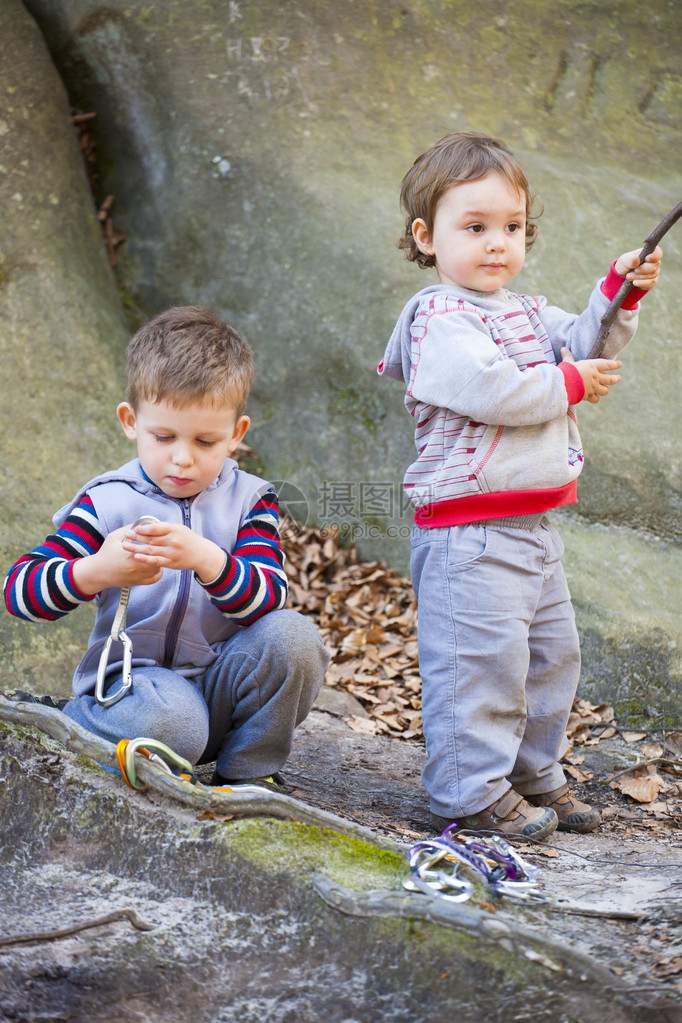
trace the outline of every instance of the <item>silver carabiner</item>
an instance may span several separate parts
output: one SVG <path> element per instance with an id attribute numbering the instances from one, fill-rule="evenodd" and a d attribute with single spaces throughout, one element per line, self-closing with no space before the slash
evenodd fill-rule
<path id="1" fill-rule="evenodd" d="M 420 891 L 426 894 L 436 895 L 450 902 L 463 902 L 469 899 L 474 890 L 473 884 L 468 880 L 458 875 L 460 863 L 454 863 L 447 844 L 436 840 L 418 843 L 409 850 L 408 859 L 411 871 L 410 877 L 403 882 L 403 887 L 409 891 Z M 444 869 L 444 859 L 449 869 Z M 436 864 L 441 864 L 441 869 L 436 869 Z"/>
<path id="2" fill-rule="evenodd" d="M 98 668 L 95 693 L 96 702 L 105 708 L 111 706 L 124 697 L 132 689 L 132 676 L 131 672 L 132 658 L 132 642 L 125 631 L 118 630 L 115 632 L 116 621 L 121 611 L 124 620 L 129 596 L 129 587 L 124 587 L 121 592 L 119 607 L 111 634 L 108 636 L 101 654 Z M 104 687 L 106 672 L 111 645 L 114 640 L 120 641 L 123 645 L 123 656 L 122 683 L 119 689 L 107 696 L 104 695 Z"/>
<path id="3" fill-rule="evenodd" d="M 104 645 L 98 667 L 95 692 L 95 698 L 98 704 L 106 708 L 112 706 L 125 696 L 132 688 L 132 642 L 125 631 L 127 611 L 130 594 L 130 586 L 126 586 L 121 589 L 118 607 L 112 625 L 111 632 Z M 120 641 L 123 647 L 122 685 L 112 694 L 104 696 L 104 687 L 109 656 L 113 641 Z M 132 529 L 144 523 L 159 522 L 158 518 L 152 515 L 142 515 L 132 523 Z"/>
<path id="4" fill-rule="evenodd" d="M 495 893 L 510 896 L 516 898 L 537 901 L 548 901 L 548 898 L 539 890 L 534 886 L 534 882 L 530 881 L 522 881 L 509 879 L 490 882 L 489 886 Z"/>
<path id="5" fill-rule="evenodd" d="M 429 882 L 418 875 L 412 875 L 403 882 L 403 888 L 409 891 L 418 891 L 451 902 L 457 903 L 467 901 L 475 889 L 472 883 L 462 878 L 450 877 L 446 883 Z"/>

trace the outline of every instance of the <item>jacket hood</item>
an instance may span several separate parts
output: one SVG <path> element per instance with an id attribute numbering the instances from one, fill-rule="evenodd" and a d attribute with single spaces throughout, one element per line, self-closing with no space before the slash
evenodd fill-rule
<path id="1" fill-rule="evenodd" d="M 403 308 L 391 335 L 383 357 L 377 368 L 379 375 L 391 377 L 407 384 L 410 380 L 411 368 L 411 325 L 418 307 L 423 297 L 429 294 L 453 290 L 447 285 L 431 285 L 421 290 L 410 299 Z"/>

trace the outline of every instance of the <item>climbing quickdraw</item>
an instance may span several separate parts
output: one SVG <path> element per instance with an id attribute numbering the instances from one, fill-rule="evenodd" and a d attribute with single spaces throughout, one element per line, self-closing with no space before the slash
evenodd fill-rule
<path id="1" fill-rule="evenodd" d="M 97 703 L 106 708 L 112 706 L 126 695 L 132 688 L 132 642 L 125 630 L 127 610 L 130 596 L 130 586 L 126 586 L 121 589 L 118 607 L 112 625 L 111 632 L 106 641 L 100 657 L 96 681 L 95 696 Z M 114 641 L 122 642 L 123 648 L 123 657 L 122 680 L 121 686 L 112 694 L 105 696 L 104 691 L 106 672 L 111 646 Z M 142 515 L 132 525 L 132 529 L 144 523 L 159 522 L 159 519 L 151 515 Z"/>
<path id="2" fill-rule="evenodd" d="M 423 892 L 453 901 L 466 901 L 474 891 L 471 882 L 460 876 L 461 868 L 470 868 L 478 873 L 493 893 L 521 898 L 540 898 L 540 894 L 534 886 L 537 868 L 526 861 L 500 835 L 490 835 L 485 842 L 454 833 L 456 825 L 449 825 L 440 837 L 417 843 L 409 849 L 408 858 L 411 874 L 402 884 L 407 890 Z"/>
<path id="3" fill-rule="evenodd" d="M 129 787 L 136 789 L 142 789 L 146 787 L 144 783 L 138 779 L 135 763 L 135 753 L 140 754 L 178 781 L 184 781 L 201 788 L 207 788 L 226 793 L 238 793 L 243 796 L 251 797 L 272 794 L 270 790 L 261 785 L 245 783 L 224 784 L 217 786 L 208 786 L 201 782 L 191 763 L 162 742 L 148 737 L 140 737 L 132 739 L 120 739 L 116 746 L 116 755 L 119 768 L 124 780 Z"/>
<path id="4" fill-rule="evenodd" d="M 139 753 L 170 774 L 195 784 L 198 780 L 191 763 L 177 754 L 165 744 L 152 738 L 140 737 L 135 739 L 122 739 L 117 743 L 116 752 L 119 767 L 124 780 L 129 787 L 139 789 L 144 788 L 144 784 L 138 780 L 135 764 L 135 753 Z"/>
<path id="5" fill-rule="evenodd" d="M 415 844 L 409 851 L 408 858 L 411 871 L 410 877 L 403 882 L 403 887 L 410 891 L 420 891 L 426 894 L 437 894 L 446 901 L 455 902 L 467 901 L 474 892 L 474 883 L 458 875 L 460 864 L 449 860 L 448 853 L 441 843 L 423 843 Z M 434 869 L 438 864 L 440 869 Z"/>

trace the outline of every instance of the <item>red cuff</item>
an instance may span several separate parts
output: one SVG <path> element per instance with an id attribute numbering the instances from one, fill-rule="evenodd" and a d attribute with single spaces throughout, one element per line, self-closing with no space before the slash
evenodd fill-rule
<path id="1" fill-rule="evenodd" d="M 78 599 L 85 601 L 93 601 L 98 594 L 86 594 L 76 585 L 73 575 L 73 568 L 78 558 L 74 558 L 69 561 L 67 568 L 67 576 L 69 583 Z"/>
<path id="2" fill-rule="evenodd" d="M 616 272 L 615 267 L 617 260 L 614 260 L 606 277 L 601 286 L 601 291 L 610 302 L 613 299 L 626 279 Z M 640 289 L 636 287 L 632 287 L 622 304 L 623 309 L 631 310 L 636 308 L 639 302 L 646 294 L 646 290 Z"/>
<path id="3" fill-rule="evenodd" d="M 585 392 L 585 386 L 582 378 L 574 363 L 563 361 L 557 367 L 563 372 L 568 399 L 569 406 L 577 404 L 584 398 Z"/>

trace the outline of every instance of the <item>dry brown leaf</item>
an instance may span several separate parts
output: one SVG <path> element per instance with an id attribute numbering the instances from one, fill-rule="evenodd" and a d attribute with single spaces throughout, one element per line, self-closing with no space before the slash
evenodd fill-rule
<path id="1" fill-rule="evenodd" d="M 570 764 L 566 764 L 565 771 L 576 781 L 581 783 L 589 780 L 594 777 L 593 772 L 584 770 Z"/>
<path id="2" fill-rule="evenodd" d="M 617 789 L 640 803 L 651 803 L 656 799 L 662 784 L 660 776 L 653 765 L 641 768 L 635 768 L 611 782 L 611 787 Z"/>
<path id="3" fill-rule="evenodd" d="M 559 849 L 552 847 L 547 847 L 539 845 L 533 845 L 519 844 L 514 847 L 524 855 L 529 854 L 533 856 L 541 856 L 545 858 L 558 858 L 560 855 Z"/>
<path id="4" fill-rule="evenodd" d="M 377 624 L 371 626 L 367 629 L 366 640 L 367 644 L 380 644 L 385 641 L 386 633 L 383 627 Z"/>
<path id="5" fill-rule="evenodd" d="M 579 765 L 583 763 L 585 759 L 585 754 L 577 752 L 578 751 L 569 750 L 564 756 L 561 761 L 565 762 L 570 763 L 574 765 Z"/>
<path id="6" fill-rule="evenodd" d="M 647 734 L 646 732 L 641 732 L 630 731 L 622 733 L 622 737 L 626 743 L 633 743 L 642 740 L 646 738 Z"/>
<path id="7" fill-rule="evenodd" d="M 601 704 L 596 706 L 592 706 L 592 712 L 600 721 L 610 722 L 615 720 L 615 713 L 613 708 L 611 705 Z"/>
<path id="8" fill-rule="evenodd" d="M 572 742 L 579 744 L 589 744 L 592 738 L 592 729 L 586 724 L 580 723 L 567 733 Z M 596 742 L 600 741 L 597 737 Z"/>
<path id="9" fill-rule="evenodd" d="M 353 654 L 362 652 L 366 644 L 366 630 L 360 628 L 356 628 L 344 636 L 341 645 L 341 650 L 347 653 Z"/>
<path id="10" fill-rule="evenodd" d="M 669 733 L 665 738 L 665 750 L 676 757 L 682 757 L 682 732 L 677 732 Z"/>
<path id="11" fill-rule="evenodd" d="M 659 820 L 667 819 L 671 816 L 667 803 L 660 801 L 649 805 L 647 809 L 653 816 Z"/>
<path id="12" fill-rule="evenodd" d="M 682 955 L 677 955 L 670 959 L 662 961 L 656 964 L 653 969 L 653 973 L 658 977 L 676 976 L 682 973 Z"/>
<path id="13" fill-rule="evenodd" d="M 602 738 L 607 738 L 616 734 L 617 730 L 614 726 L 615 720 L 613 708 L 606 704 L 595 705 L 583 698 L 579 698 L 574 701 L 567 725 L 567 734 L 570 740 L 576 744 L 595 745 L 599 743 Z M 599 727 L 605 724 L 609 726 L 605 728 Z"/>
<path id="14" fill-rule="evenodd" d="M 641 748 L 642 755 L 647 759 L 653 759 L 662 757 L 664 751 L 662 745 L 655 743 L 644 743 Z"/>
<path id="15" fill-rule="evenodd" d="M 376 722 L 372 718 L 368 718 L 357 716 L 350 716 L 344 719 L 349 727 L 355 732 L 367 734 L 376 734 L 377 730 Z"/>

